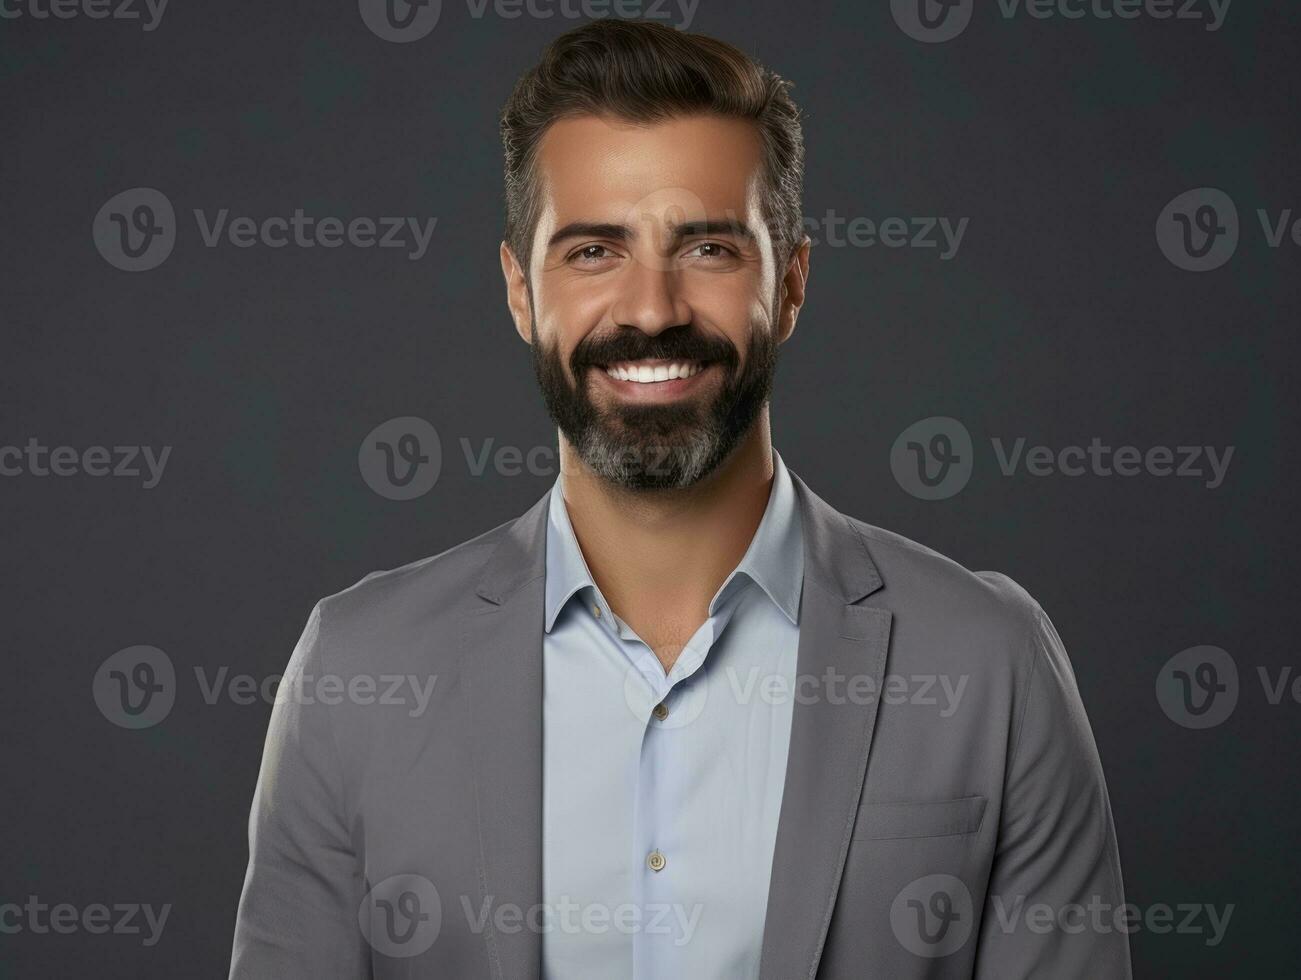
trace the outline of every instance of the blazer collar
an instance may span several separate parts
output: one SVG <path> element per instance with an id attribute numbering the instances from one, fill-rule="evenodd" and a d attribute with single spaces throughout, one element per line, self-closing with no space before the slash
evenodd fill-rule
<path id="1" fill-rule="evenodd" d="M 865 538 L 849 518 L 835 509 L 811 490 L 798 475 L 788 469 L 802 522 L 805 573 L 850 604 L 882 588 L 884 582 L 869 554 Z M 499 606 L 528 582 L 546 575 L 546 531 L 553 486 L 521 516 L 507 524 L 501 539 L 486 563 L 477 586 L 477 594 Z"/>

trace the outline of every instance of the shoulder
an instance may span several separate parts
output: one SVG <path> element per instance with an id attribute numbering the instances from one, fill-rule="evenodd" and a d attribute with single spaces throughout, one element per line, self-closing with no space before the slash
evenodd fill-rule
<path id="1" fill-rule="evenodd" d="M 999 571 L 972 570 L 933 549 L 904 536 L 847 516 L 847 520 L 859 535 L 885 586 L 873 600 L 892 612 L 897 627 L 911 636 L 923 636 L 928 645 L 945 645 L 968 660 L 995 661 L 1017 674 L 1031 666 L 1052 627 L 1037 600 L 1014 579 Z"/>
<path id="2" fill-rule="evenodd" d="M 391 569 L 371 572 L 350 587 L 320 600 L 312 614 L 324 665 L 340 671 L 378 668 L 401 669 L 403 660 L 454 653 L 466 606 L 473 598 L 485 564 L 518 518 L 501 524 L 443 552 Z"/>
<path id="3" fill-rule="evenodd" d="M 985 570 L 975 571 L 917 541 L 851 517 L 846 517 L 862 537 L 888 588 L 899 589 L 909 593 L 919 590 L 939 600 L 960 602 L 963 608 L 1024 623 L 1033 621 L 1041 611 L 1037 601 L 1013 579 L 1002 572 Z"/>
<path id="4" fill-rule="evenodd" d="M 373 571 L 348 588 L 322 599 L 321 604 L 333 618 L 363 616 L 372 610 L 392 611 L 412 602 L 437 604 L 438 600 L 461 594 L 473 585 L 486 560 L 514 521 L 507 521 L 475 537 L 441 552 L 392 569 Z"/>

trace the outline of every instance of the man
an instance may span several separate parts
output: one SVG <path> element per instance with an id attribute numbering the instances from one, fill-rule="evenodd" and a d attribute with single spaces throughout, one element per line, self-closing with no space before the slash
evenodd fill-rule
<path id="1" fill-rule="evenodd" d="M 286 689 L 328 676 L 347 697 L 286 697 L 275 707 L 250 824 L 250 858 L 235 936 L 232 977 L 663 978 L 1128 978 L 1127 936 L 1080 912 L 1124 904 L 1112 818 L 1100 764 L 1065 651 L 1042 609 L 1010 579 L 968 571 L 919 545 L 836 512 L 787 469 L 770 442 L 769 397 L 778 346 L 792 335 L 805 295 L 811 246 L 801 227 L 802 131 L 785 83 L 728 45 L 651 25 L 603 20 L 561 36 L 517 86 L 503 114 L 508 219 L 500 255 L 509 306 L 560 434 L 561 477 L 526 514 L 441 555 L 376 576 L 317 604 L 286 673 Z M 374 696 L 386 676 L 433 683 L 425 711 Z"/>

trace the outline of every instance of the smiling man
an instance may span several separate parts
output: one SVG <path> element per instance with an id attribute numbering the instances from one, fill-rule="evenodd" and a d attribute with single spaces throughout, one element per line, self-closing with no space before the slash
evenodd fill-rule
<path id="1" fill-rule="evenodd" d="M 1006 576 L 967 570 L 921 546 L 837 512 L 790 472 L 771 444 L 769 410 L 778 349 L 793 333 L 805 296 L 811 250 L 801 224 L 803 133 L 786 83 L 729 45 L 651 25 L 607 20 L 562 35 L 518 83 L 503 113 L 508 223 L 500 254 L 510 311 L 559 432 L 561 477 L 527 513 L 441 555 L 371 577 L 317 605 L 288 667 L 284 689 L 305 678 L 334 678 L 339 698 L 284 698 L 274 711 L 250 823 L 250 858 L 236 930 L 232 977 L 666 978 L 1128 978 L 1127 934 L 1113 926 L 1124 904 L 1114 828 L 1100 763 L 1064 648 L 1042 609 Z M 436 679 L 427 711 L 360 695 L 378 675 Z"/>

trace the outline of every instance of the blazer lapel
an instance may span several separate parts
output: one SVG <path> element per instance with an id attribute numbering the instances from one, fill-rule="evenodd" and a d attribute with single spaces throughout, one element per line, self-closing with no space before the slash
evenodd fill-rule
<path id="1" fill-rule="evenodd" d="M 817 677 L 819 697 L 794 706 L 787 769 L 771 875 L 761 959 L 760 980 L 791 980 L 815 977 L 835 901 L 866 772 L 889 643 L 891 614 L 886 610 L 854 604 L 883 585 L 862 537 L 849 520 L 811 492 L 802 480 L 792 474 L 800 504 L 805 544 L 805 572 L 801 603 L 797 670 L 800 677 Z M 846 695 L 850 679 L 870 678 L 874 695 L 867 704 Z"/>
<path id="2" fill-rule="evenodd" d="M 892 619 L 888 611 L 854 604 L 883 586 L 858 530 L 792 474 L 803 522 L 805 561 L 797 668 L 799 675 L 834 679 L 840 690 L 820 686 L 821 698 L 794 706 L 787 770 L 770 882 L 760 972 L 761 980 L 814 978 L 832 913 L 866 770 L 879 698 L 860 705 L 845 697 L 850 679 L 870 677 L 872 691 L 881 691 Z M 482 885 L 492 911 L 508 903 L 526 913 L 542 901 L 542 649 L 548 493 L 507 529 L 486 563 L 465 626 L 462 661 L 468 690 Z M 490 916 L 485 933 L 494 980 L 540 980 L 541 936 L 533 929 L 497 932 Z"/>
<path id="3" fill-rule="evenodd" d="M 510 526 L 485 565 L 467 621 L 463 643 L 463 664 L 470 704 L 471 744 L 479 834 L 481 884 L 490 913 L 508 905 L 526 915 L 542 901 L 542 649 L 545 569 L 545 533 L 549 493 Z M 541 935 L 531 928 L 496 931 L 490 914 L 485 933 L 492 976 L 497 980 L 538 980 L 541 969 Z"/>

